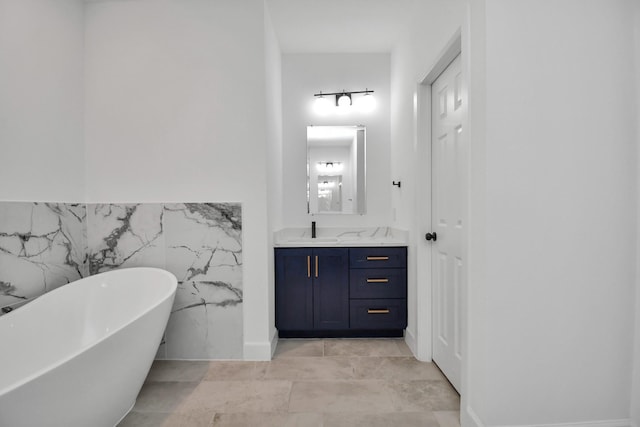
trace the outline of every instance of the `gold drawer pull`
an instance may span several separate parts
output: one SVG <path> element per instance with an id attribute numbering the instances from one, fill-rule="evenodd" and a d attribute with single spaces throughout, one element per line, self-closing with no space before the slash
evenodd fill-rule
<path id="1" fill-rule="evenodd" d="M 315 256 L 315 277 L 318 278 L 318 274 L 319 265 L 318 256 Z"/>
<path id="2" fill-rule="evenodd" d="M 308 256 L 307 257 L 307 270 L 308 278 L 312 277 L 311 276 L 311 272 L 310 259 L 312 257 Z"/>
<path id="3" fill-rule="evenodd" d="M 389 260 L 389 257 L 387 256 L 368 256 L 366 257 L 367 261 L 374 261 Z"/>
<path id="4" fill-rule="evenodd" d="M 367 281 L 367 283 L 388 283 L 389 281 L 389 279 L 385 278 L 368 278 Z"/>
<path id="5" fill-rule="evenodd" d="M 390 310 L 388 309 L 368 309 L 367 313 L 370 314 L 386 314 L 390 313 Z"/>

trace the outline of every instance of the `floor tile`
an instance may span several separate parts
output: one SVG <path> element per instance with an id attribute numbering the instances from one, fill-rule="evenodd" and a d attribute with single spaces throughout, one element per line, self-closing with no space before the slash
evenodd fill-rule
<path id="1" fill-rule="evenodd" d="M 276 359 L 271 362 L 268 367 L 265 374 L 265 379 L 302 380 L 321 380 L 344 379 L 354 379 L 354 367 L 351 358 L 338 357 L 334 358 L 312 358 L 286 358 Z"/>
<path id="2" fill-rule="evenodd" d="M 181 404 L 175 411 L 181 413 L 198 413 L 212 411 L 219 413 L 260 412 L 286 412 L 292 383 L 288 381 L 266 381 L 203 381 L 198 386 Z"/>
<path id="3" fill-rule="evenodd" d="M 416 361 L 403 339 L 281 339 L 272 361 L 181 361 L 161 360 L 154 362 L 133 409 L 117 427 L 233 427 L 237 426 L 284 427 L 344 427 L 348 426 L 431 427 L 459 427 L 459 396 L 434 363 Z"/>
<path id="4" fill-rule="evenodd" d="M 351 359 L 355 372 L 355 378 L 362 379 L 408 380 L 446 380 L 444 376 L 434 363 L 426 362 L 421 362 L 412 357 L 360 357 Z"/>
<path id="5" fill-rule="evenodd" d="M 407 356 L 403 348 L 398 343 L 399 339 L 326 339 L 324 353 L 326 357 L 339 356 L 361 356 L 365 357 L 378 356 L 396 357 Z"/>
<path id="6" fill-rule="evenodd" d="M 147 377 L 147 381 L 199 381 L 203 379 L 209 368 L 210 361 L 187 361 L 159 360 L 155 360 Z"/>
<path id="7" fill-rule="evenodd" d="M 286 357 L 322 357 L 324 354 L 324 341 L 320 339 L 279 339 L 274 356 L 274 359 Z"/>
<path id="8" fill-rule="evenodd" d="M 171 381 L 161 382 L 151 381 L 144 384 L 134 406 L 134 411 L 139 412 L 159 412 L 168 413 L 173 411 L 199 386 L 200 382 Z"/>
<path id="9" fill-rule="evenodd" d="M 211 427 L 213 420 L 213 414 L 202 414 L 198 416 L 171 413 L 151 412 L 135 412 L 131 411 L 117 427 Z"/>
<path id="10" fill-rule="evenodd" d="M 434 411 L 459 410 L 460 401 L 459 396 L 448 382 L 444 381 L 420 380 L 413 381 L 392 381 L 387 383 L 391 393 L 394 410 L 400 412 L 407 411 L 409 412 L 429 410 Z"/>
<path id="11" fill-rule="evenodd" d="M 252 426 L 269 427 L 323 427 L 322 414 L 314 413 L 237 413 L 233 414 L 216 414 L 213 423 L 213 427 L 248 427 Z"/>
<path id="12" fill-rule="evenodd" d="M 149 412 L 142 413 L 138 412 L 131 411 L 118 425 L 117 427 L 154 427 L 161 426 L 163 423 L 170 415 L 169 413 Z"/>
<path id="13" fill-rule="evenodd" d="M 436 418 L 432 412 L 420 412 L 412 413 L 409 412 L 405 413 L 392 413 L 374 414 L 352 413 L 325 414 L 323 427 L 418 427 L 440 427 Z"/>
<path id="14" fill-rule="evenodd" d="M 459 411 L 434 411 L 434 414 L 439 423 L 439 427 L 460 427 L 460 415 Z"/>
<path id="15" fill-rule="evenodd" d="M 413 357 L 413 353 L 409 347 L 406 343 L 404 339 L 396 339 L 395 342 L 400 352 L 403 356 Z"/>
<path id="16" fill-rule="evenodd" d="M 223 361 L 212 361 L 209 365 L 208 369 L 203 379 L 207 381 L 243 380 L 256 380 L 264 378 L 264 375 L 268 365 L 268 362 Z"/>
<path id="17" fill-rule="evenodd" d="M 361 380 L 355 381 L 351 380 L 337 381 L 297 381 L 293 383 L 289 405 L 289 412 L 393 412 L 388 390 L 384 382 L 372 380 Z"/>

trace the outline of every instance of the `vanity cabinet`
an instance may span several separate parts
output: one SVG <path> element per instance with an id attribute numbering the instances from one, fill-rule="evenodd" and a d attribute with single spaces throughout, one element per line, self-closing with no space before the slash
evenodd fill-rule
<path id="1" fill-rule="evenodd" d="M 275 271 L 276 327 L 281 331 L 297 331 L 340 330 L 349 329 L 349 251 L 345 248 L 277 248 L 275 254 Z"/>
<path id="2" fill-rule="evenodd" d="M 407 305 L 406 301 L 407 289 L 406 248 L 401 247 L 381 248 L 354 248 L 350 250 L 350 328 L 368 330 L 403 330 L 407 324 Z"/>
<path id="3" fill-rule="evenodd" d="M 407 304 L 406 247 L 377 247 L 335 248 L 275 248 L 275 300 L 276 324 L 280 337 L 328 337 L 351 336 L 401 336 L 407 324 Z"/>

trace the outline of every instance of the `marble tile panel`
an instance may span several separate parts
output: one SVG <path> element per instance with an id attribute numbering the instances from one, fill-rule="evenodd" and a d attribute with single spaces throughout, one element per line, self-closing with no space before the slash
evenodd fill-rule
<path id="1" fill-rule="evenodd" d="M 179 287 L 169 326 L 157 353 L 157 358 L 211 359 L 222 358 L 236 359 L 242 357 L 242 288 L 241 205 L 237 203 L 142 203 L 82 204 L 15 202 L 0 202 L 0 307 L 19 304 L 55 288 L 86 276 L 120 268 L 143 266 L 163 268 L 173 272 L 180 279 Z"/>
<path id="2" fill-rule="evenodd" d="M 242 224 L 240 203 L 177 203 L 164 205 L 164 220 L 167 250 L 167 269 L 177 276 L 179 281 L 221 281 L 237 288 L 241 287 L 242 278 L 241 271 L 242 262 L 241 231 Z"/>
<path id="3" fill-rule="evenodd" d="M 0 307 L 22 302 L 84 277 L 87 273 L 86 259 L 85 208 L 83 204 L 19 202 L 0 202 Z"/>
<path id="4" fill-rule="evenodd" d="M 165 239 L 163 229 L 163 205 L 154 203 L 136 204 L 87 204 L 87 213 L 89 272 L 95 274 L 113 269 L 140 266 L 165 268 Z"/>
<path id="5" fill-rule="evenodd" d="M 289 404 L 289 412 L 357 412 L 366 413 L 393 412 L 394 410 L 385 382 L 376 380 L 335 380 L 333 381 L 297 381 L 293 382 Z"/>
<path id="6" fill-rule="evenodd" d="M 223 282 L 195 281 L 179 283 L 171 315 L 167 326 L 166 333 L 167 359 L 238 359 L 242 357 L 243 344 L 242 315 L 242 291 Z"/>

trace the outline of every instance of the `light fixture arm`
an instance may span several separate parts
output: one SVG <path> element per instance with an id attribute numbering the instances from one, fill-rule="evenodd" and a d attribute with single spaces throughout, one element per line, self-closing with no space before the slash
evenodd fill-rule
<path id="1" fill-rule="evenodd" d="M 373 92 L 375 91 L 366 89 L 367 90 L 361 91 L 344 91 L 331 93 L 327 93 L 321 92 L 313 95 L 313 96 L 318 97 L 333 95 L 339 96 L 345 94 L 349 95 L 354 94 L 362 94 L 375 93 Z"/>
<path id="2" fill-rule="evenodd" d="M 368 112 L 372 110 L 375 105 L 375 100 L 372 95 L 374 91 L 367 88 L 365 90 L 351 91 L 343 90 L 339 92 L 331 92 L 325 93 L 321 91 L 313 95 L 315 98 L 316 111 L 320 114 L 324 114 L 328 112 L 327 108 L 330 102 L 328 97 L 335 96 L 335 106 L 339 108 L 342 111 L 348 111 L 348 107 L 354 105 L 353 95 L 364 95 L 356 101 L 358 106 L 358 110 L 362 112 Z"/>

